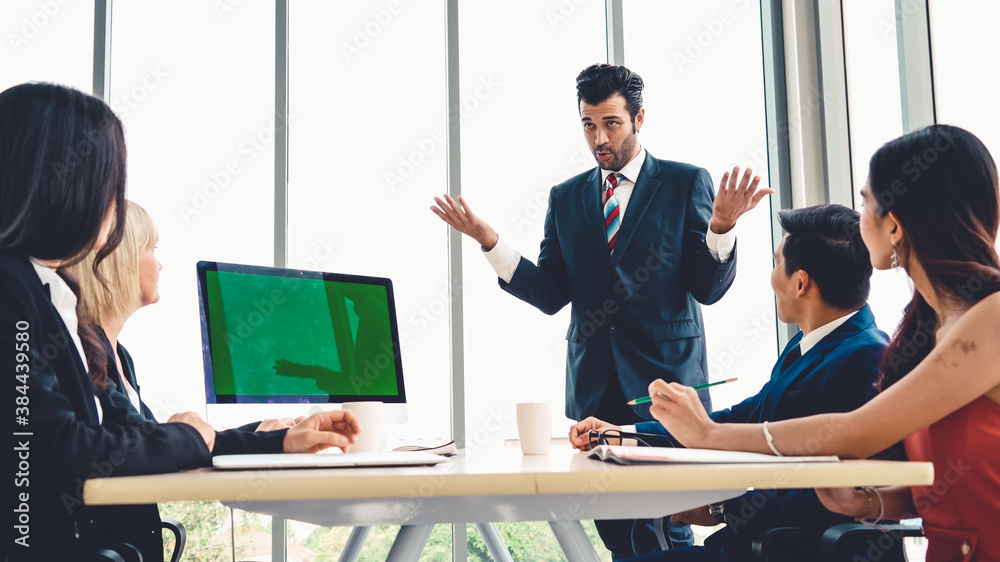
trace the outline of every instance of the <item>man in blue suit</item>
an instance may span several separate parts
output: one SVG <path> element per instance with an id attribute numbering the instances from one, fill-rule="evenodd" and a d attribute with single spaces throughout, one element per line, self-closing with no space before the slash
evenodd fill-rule
<path id="1" fill-rule="evenodd" d="M 771 282 L 776 298 L 778 317 L 786 323 L 798 325 L 802 330 L 788 343 L 772 370 L 771 378 L 757 394 L 732 407 L 710 414 L 715 421 L 723 423 L 758 423 L 857 409 L 873 396 L 879 361 L 888 343 L 888 337 L 877 328 L 867 303 L 872 269 L 869 254 L 860 237 L 858 212 L 836 204 L 781 212 L 778 217 L 786 233 L 775 254 Z M 827 511 L 812 490 L 758 490 L 738 498 L 673 515 L 672 523 L 714 526 L 724 522 L 728 525 L 707 539 L 704 547 L 690 547 L 644 556 L 641 560 L 726 562 L 751 559 L 750 541 L 765 529 L 782 526 L 810 527 L 818 531 L 853 519 Z M 569 435 L 576 449 L 589 449 L 587 431 L 617 429 L 628 432 L 667 434 L 659 422 L 647 422 L 621 428 L 592 417 L 572 427 Z M 796 545 L 795 560 L 820 559 L 817 542 Z"/>
<path id="2" fill-rule="evenodd" d="M 572 307 L 567 335 L 566 416 L 577 421 L 593 415 L 620 424 L 652 419 L 647 406 L 629 407 L 628 399 L 647 394 L 648 385 L 657 377 L 691 386 L 707 382 L 705 336 L 699 303 L 711 304 L 721 299 L 735 279 L 735 223 L 773 189 L 758 189 L 759 180 L 748 169 L 740 181 L 738 167 L 723 176 L 718 197 L 714 197 L 709 172 L 691 165 L 656 159 L 639 145 L 637 135 L 644 122 L 641 77 L 622 66 L 599 64 L 584 69 L 577 78 L 578 105 L 584 135 L 599 166 L 552 187 L 537 266 L 509 247 L 489 225 L 473 214 L 463 199 L 437 198 L 432 210 L 448 224 L 478 241 L 505 291 L 551 315 L 570 303 Z M 659 549 L 650 527 L 640 548 L 632 549 L 632 521 L 620 522 L 621 532 L 609 531 L 611 523 L 598 522 L 598 529 L 616 559 Z M 701 395 L 706 407 L 711 407 L 707 391 Z"/>

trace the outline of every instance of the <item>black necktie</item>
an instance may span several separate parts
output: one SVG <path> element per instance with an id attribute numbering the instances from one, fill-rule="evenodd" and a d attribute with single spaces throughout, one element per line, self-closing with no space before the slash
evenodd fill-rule
<path id="1" fill-rule="evenodd" d="M 779 374 L 787 370 L 797 359 L 801 357 L 801 350 L 799 345 L 796 345 L 786 356 L 783 361 L 779 370 Z"/>

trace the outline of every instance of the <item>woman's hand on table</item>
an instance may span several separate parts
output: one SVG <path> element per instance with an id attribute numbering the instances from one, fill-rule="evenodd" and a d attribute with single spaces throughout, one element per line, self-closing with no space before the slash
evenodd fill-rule
<path id="1" fill-rule="evenodd" d="M 356 442 L 357 435 L 361 433 L 360 424 L 352 412 L 341 410 L 320 412 L 306 417 L 289 429 L 284 438 L 283 446 L 286 453 L 313 453 L 331 447 L 337 447 L 346 452 L 351 444 Z"/>

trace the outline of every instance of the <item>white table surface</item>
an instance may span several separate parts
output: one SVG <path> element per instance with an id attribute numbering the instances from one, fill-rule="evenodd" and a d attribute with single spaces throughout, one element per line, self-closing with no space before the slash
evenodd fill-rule
<path id="1" fill-rule="evenodd" d="M 463 454 L 446 463 L 429 467 L 383 468 L 289 469 L 226 471 L 206 469 L 167 474 L 91 479 L 84 486 L 84 502 L 91 505 L 152 503 L 172 501 L 216 500 L 258 511 L 270 504 L 286 506 L 320 501 L 324 506 L 321 525 L 365 525 L 434 522 L 548 520 L 562 506 L 582 515 L 573 519 L 589 519 L 600 498 L 617 496 L 635 500 L 626 506 L 628 517 L 654 517 L 694 507 L 743 493 L 748 488 L 791 488 L 878 485 L 932 485 L 934 472 L 930 464 L 887 461 L 844 461 L 836 463 L 745 464 L 619 466 L 589 459 L 566 446 L 554 446 L 548 455 L 524 456 L 514 447 L 481 454 Z M 469 509 L 454 509 L 433 514 L 426 513 L 431 507 L 450 504 L 467 505 Z M 365 504 L 392 507 L 391 512 L 380 515 L 359 508 Z M 600 506 L 598 519 L 624 515 L 611 506 Z M 331 509 L 336 504 L 359 509 Z M 532 498 L 541 499 L 538 506 L 529 506 Z M 487 499 L 498 507 L 483 506 Z"/>

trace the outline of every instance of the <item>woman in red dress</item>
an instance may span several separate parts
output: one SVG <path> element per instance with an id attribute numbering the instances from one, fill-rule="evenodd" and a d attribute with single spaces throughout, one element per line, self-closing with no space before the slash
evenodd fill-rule
<path id="1" fill-rule="evenodd" d="M 792 455 L 825 454 L 864 459 L 902 440 L 910 460 L 933 462 L 936 480 L 932 486 L 856 490 L 849 488 L 822 491 L 820 495 L 829 509 L 858 517 L 893 519 L 922 517 L 928 542 L 928 562 L 969 560 L 1000 562 L 1000 262 L 995 247 L 1000 215 L 997 168 L 987 149 L 975 135 L 957 127 L 934 125 L 901 137 L 880 148 L 871 159 L 868 182 L 862 191 L 864 206 L 860 231 L 876 269 L 902 268 L 909 274 L 916 290 L 882 362 L 881 394 L 858 410 L 764 424 L 716 424 L 706 415 L 695 390 L 659 380 L 650 385 L 651 413 L 685 446 Z"/>

